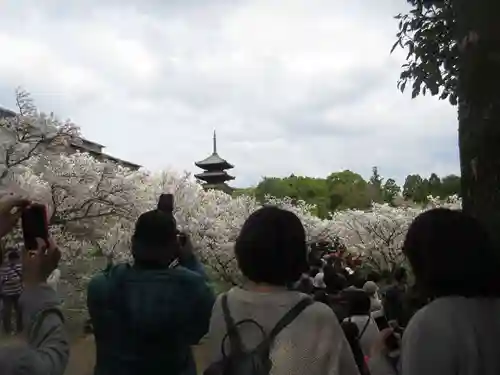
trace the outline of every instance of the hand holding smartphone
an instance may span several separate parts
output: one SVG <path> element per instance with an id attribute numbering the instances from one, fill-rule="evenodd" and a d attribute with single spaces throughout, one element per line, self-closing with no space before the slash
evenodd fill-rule
<path id="1" fill-rule="evenodd" d="M 42 204 L 32 204 L 23 209 L 21 218 L 23 235 L 25 250 L 36 250 L 38 247 L 37 238 L 44 240 L 48 247 L 49 232 L 48 229 L 48 219 L 46 206 Z"/>

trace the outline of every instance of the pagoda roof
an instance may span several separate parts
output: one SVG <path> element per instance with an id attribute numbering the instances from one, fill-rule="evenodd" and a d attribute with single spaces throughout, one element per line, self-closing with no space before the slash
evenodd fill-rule
<path id="1" fill-rule="evenodd" d="M 234 168 L 234 166 L 218 155 L 217 150 L 216 134 L 214 130 L 213 139 L 213 153 L 208 157 L 203 160 L 194 163 L 196 166 L 203 169 L 217 169 L 221 170 Z"/>
<path id="2" fill-rule="evenodd" d="M 221 157 L 215 152 L 213 154 L 201 161 L 195 163 L 196 166 L 201 168 L 212 167 L 218 167 L 221 169 L 230 169 L 234 168 L 234 166 Z"/>
<path id="3" fill-rule="evenodd" d="M 226 180 L 233 180 L 236 178 L 223 171 L 207 171 L 199 174 L 195 174 L 195 177 L 202 180 L 207 178 L 220 177 L 224 178 Z"/>

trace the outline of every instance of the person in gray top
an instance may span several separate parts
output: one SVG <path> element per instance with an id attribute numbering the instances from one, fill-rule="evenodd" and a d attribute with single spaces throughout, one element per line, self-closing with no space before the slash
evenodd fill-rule
<path id="1" fill-rule="evenodd" d="M 305 230 L 298 217 L 291 212 L 274 207 L 264 207 L 250 215 L 243 226 L 235 244 L 235 253 L 239 268 L 247 280 L 242 287 L 234 287 L 226 294 L 228 309 L 236 324 L 248 319 L 258 323 L 268 336 L 280 319 L 303 299 L 308 298 L 305 294 L 287 289 L 287 285 L 298 280 L 303 272 L 307 270 L 307 251 Z M 273 366 L 270 370 L 271 375 L 360 375 L 349 344 L 332 309 L 323 303 L 313 302 L 276 336 L 271 346 L 269 356 Z M 213 308 L 209 331 L 206 340 L 208 363 L 213 364 L 220 360 L 222 356 L 221 345 L 227 335 L 227 326 L 224 319 L 221 296 Z M 252 350 L 263 341 L 262 332 L 253 324 L 240 324 L 238 330 L 246 350 Z M 225 352 L 229 353 L 230 349 L 226 347 Z"/>
<path id="2" fill-rule="evenodd" d="M 23 345 L 0 347 L 0 375 L 63 375 L 69 356 L 69 343 L 64 329 L 63 316 L 58 306 L 59 300 L 54 290 L 46 284 L 47 277 L 57 266 L 60 256 L 60 252 L 51 240 L 48 249 L 43 240 L 38 240 L 38 249 L 23 252 L 23 277 L 24 289 L 19 302 L 23 311 L 23 318 L 27 343 Z M 30 203 L 19 199 L 17 199 L 10 194 L 0 199 L 0 239 L 9 233 L 16 224 L 20 217 L 22 208 Z"/>
<path id="3" fill-rule="evenodd" d="M 415 314 L 404 332 L 401 347 L 401 362 L 388 367 L 389 360 L 383 356 L 389 352 L 383 349 L 370 361 L 371 375 L 387 375 L 397 373 L 404 375 L 487 375 L 500 374 L 500 351 L 497 343 L 500 333 L 500 254 L 494 247 L 486 231 L 477 220 L 460 211 L 454 211 L 442 208 L 428 211 L 418 216 L 411 225 L 404 243 L 403 250 L 409 261 L 415 276 L 416 285 L 432 301 Z M 383 337 L 388 337 L 389 332 L 382 332 Z"/>

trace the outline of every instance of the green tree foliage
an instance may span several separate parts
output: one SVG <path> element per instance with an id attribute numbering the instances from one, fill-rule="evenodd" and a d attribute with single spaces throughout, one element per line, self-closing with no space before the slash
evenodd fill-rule
<path id="1" fill-rule="evenodd" d="M 383 188 L 383 179 L 380 175 L 377 167 L 373 167 L 372 170 L 372 174 L 370 178 L 369 179 L 368 188 L 371 201 L 376 202 L 382 202 L 383 200 L 384 193 Z"/>
<path id="2" fill-rule="evenodd" d="M 405 199 L 420 203 L 425 202 L 429 195 L 444 197 L 460 193 L 460 177 L 452 175 L 440 178 L 434 173 L 428 178 L 423 178 L 419 175 L 409 175 L 406 179 L 403 189 L 399 187 L 394 179 L 390 178 L 386 180 L 380 175 L 378 169 L 374 167 L 370 178 L 366 180 L 359 174 L 349 170 L 332 173 L 325 178 L 316 178 L 292 175 L 286 178 L 266 177 L 254 188 L 240 189 L 234 194 L 245 194 L 254 196 L 263 203 L 266 195 L 278 197 L 289 197 L 305 201 L 316 206 L 317 210 L 316 214 L 320 217 L 326 217 L 333 211 L 351 208 L 358 209 L 368 209 L 372 202 L 385 202 L 393 205 L 396 199 L 402 192 Z"/>
<path id="3" fill-rule="evenodd" d="M 328 188 L 329 202 L 328 209 L 332 212 L 340 209 L 351 208 L 359 208 L 361 209 L 369 207 L 371 202 L 368 188 L 368 184 L 361 175 L 348 170 L 341 171 L 330 174 L 326 179 Z"/>
<path id="4" fill-rule="evenodd" d="M 454 36 L 456 32 L 456 19 L 452 5 L 452 0 L 445 0 L 437 2 L 432 2 L 421 0 L 412 0 L 408 2 L 413 5 L 413 9 L 407 14 L 398 14 L 395 18 L 399 20 L 399 28 L 396 41 L 391 52 L 399 47 L 407 51 L 406 63 L 402 67 L 398 87 L 403 93 L 411 84 L 412 97 L 428 93 L 441 99 L 448 99 L 452 105 L 457 105 L 457 91 L 459 66 L 458 62 L 459 52 Z"/>
<path id="5" fill-rule="evenodd" d="M 395 16 L 399 21 L 399 29 L 393 49 L 399 46 L 408 51 L 406 62 L 403 67 L 398 85 L 402 92 L 407 88 L 407 84 L 412 84 L 412 97 L 428 92 L 442 99 L 448 98 L 451 104 L 458 104 L 458 138 L 460 161 L 462 207 L 464 211 L 476 217 L 487 229 L 496 246 L 500 247 L 500 191 L 498 184 L 500 177 L 500 93 L 497 86 L 500 79 L 500 45 L 499 41 L 500 25 L 498 18 L 500 11 L 500 0 L 406 0 L 412 7 L 409 13 Z"/>
<path id="6" fill-rule="evenodd" d="M 383 200 L 388 203 L 393 204 L 396 197 L 401 193 L 401 189 L 397 184 L 395 180 L 391 178 L 387 179 L 383 187 Z"/>
<path id="7" fill-rule="evenodd" d="M 432 173 L 429 178 L 423 178 L 417 174 L 408 175 L 403 186 L 403 197 L 407 200 L 411 200 L 418 203 L 426 203 L 428 195 L 444 198 L 454 195 L 461 195 L 460 188 L 461 181 L 459 176 L 453 175 L 448 175 L 441 179 L 434 173 Z"/>

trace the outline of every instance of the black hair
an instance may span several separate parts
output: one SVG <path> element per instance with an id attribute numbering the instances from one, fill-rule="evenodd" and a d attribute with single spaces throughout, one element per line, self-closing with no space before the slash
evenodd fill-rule
<path id="1" fill-rule="evenodd" d="M 305 230 L 299 218 L 292 212 L 272 206 L 266 206 L 256 211 L 249 216 L 242 227 L 235 244 L 235 253 L 238 265 L 244 276 L 254 282 L 282 286 L 298 280 L 302 274 L 308 270 L 306 237 Z"/>
<path id="2" fill-rule="evenodd" d="M 340 292 L 347 287 L 347 281 L 345 277 L 337 273 L 333 270 L 329 269 L 325 269 L 324 276 L 324 282 L 326 286 L 326 291 L 331 294 L 336 294 Z"/>
<path id="3" fill-rule="evenodd" d="M 394 270 L 394 280 L 399 283 L 403 283 L 407 281 L 407 273 L 406 269 L 402 267 L 399 267 Z"/>
<path id="4" fill-rule="evenodd" d="M 419 215 L 410 226 L 403 246 L 403 250 L 409 261 L 415 276 L 417 286 L 424 292 L 427 297 L 459 296 L 470 297 L 500 297 L 500 258 L 494 247 L 486 230 L 476 219 L 461 211 L 439 208 L 425 212 Z"/>
<path id="5" fill-rule="evenodd" d="M 21 258 L 20 257 L 19 253 L 15 250 L 11 250 L 10 252 L 9 250 L 7 257 L 9 261 L 17 261 Z"/>
<path id="6" fill-rule="evenodd" d="M 378 283 L 380 282 L 382 278 L 380 274 L 381 273 L 379 273 L 375 271 L 371 271 L 367 276 L 366 281 L 372 281 L 376 283 Z"/>
<path id="7" fill-rule="evenodd" d="M 131 248 L 134 259 L 134 265 L 139 268 L 146 269 L 164 269 L 168 267 L 174 259 L 178 258 L 179 250 L 179 245 L 174 242 L 167 246 L 163 246 L 146 244 L 132 236 L 131 243 Z"/>
<path id="8" fill-rule="evenodd" d="M 349 284 L 359 289 L 362 289 L 366 281 L 365 280 L 362 276 L 360 272 L 356 271 L 353 274 L 349 275 L 348 280 Z"/>
<path id="9" fill-rule="evenodd" d="M 322 290 L 318 290 L 314 292 L 314 299 L 316 302 L 320 302 L 328 305 L 329 303 L 328 296 L 326 292 Z"/>
<path id="10" fill-rule="evenodd" d="M 371 303 L 370 298 L 367 293 L 362 290 L 344 290 L 344 295 L 348 302 L 349 310 L 349 316 L 360 315 L 369 315 L 370 311 Z"/>

